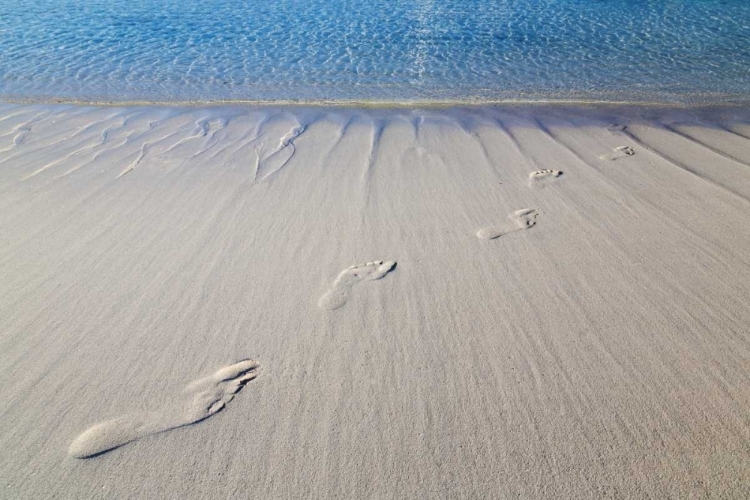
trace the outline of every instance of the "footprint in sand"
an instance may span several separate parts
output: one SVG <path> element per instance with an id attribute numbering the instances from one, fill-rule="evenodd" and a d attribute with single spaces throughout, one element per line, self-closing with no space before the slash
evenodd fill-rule
<path id="1" fill-rule="evenodd" d="M 629 146 L 620 146 L 613 149 L 612 153 L 607 154 L 600 156 L 601 159 L 606 160 L 614 161 L 627 156 L 632 156 L 636 154 L 633 148 Z"/>
<path id="2" fill-rule="evenodd" d="M 624 131 L 628 128 L 624 125 L 615 124 L 611 125 L 607 127 L 608 132 L 612 134 L 613 135 L 623 135 Z"/>
<path id="3" fill-rule="evenodd" d="M 529 174 L 529 182 L 533 185 L 540 185 L 545 184 L 561 176 L 564 173 L 561 171 L 549 169 L 544 169 L 542 170 L 536 171 Z"/>
<path id="4" fill-rule="evenodd" d="M 168 404 L 161 408 L 150 412 L 135 413 L 96 424 L 77 437 L 69 447 L 69 455 L 76 458 L 87 458 L 95 456 L 141 438 L 198 422 L 211 416 L 223 409 L 244 386 L 258 375 L 259 365 L 251 360 L 244 360 L 220 369 L 212 375 L 192 382 Z"/>
<path id="5" fill-rule="evenodd" d="M 489 240 L 497 238 L 505 234 L 532 227 L 536 224 L 536 220 L 538 213 L 536 209 L 527 208 L 515 212 L 509 215 L 509 222 L 496 226 L 492 226 L 481 229 L 476 234 L 478 238 Z"/>
<path id="6" fill-rule="evenodd" d="M 319 307 L 323 309 L 332 310 L 342 307 L 348 301 L 352 288 L 359 283 L 369 280 L 377 280 L 382 278 L 397 266 L 395 261 L 373 261 L 366 264 L 352 266 L 342 271 L 335 280 L 332 287 L 322 296 L 318 302 Z"/>

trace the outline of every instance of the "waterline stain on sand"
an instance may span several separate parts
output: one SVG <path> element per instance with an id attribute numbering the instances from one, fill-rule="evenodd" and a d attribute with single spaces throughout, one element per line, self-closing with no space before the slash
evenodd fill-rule
<path id="1" fill-rule="evenodd" d="M 202 421 L 222 410 L 247 383 L 258 376 L 259 366 L 254 360 L 244 360 L 219 370 L 212 375 L 195 381 L 188 385 L 176 399 L 164 407 L 151 412 L 135 413 L 96 424 L 77 437 L 69 447 L 69 455 L 75 458 L 90 458 L 144 437 Z"/>
<path id="2" fill-rule="evenodd" d="M 318 302 L 320 308 L 328 310 L 333 310 L 342 307 L 349 299 L 352 288 L 356 285 L 365 281 L 378 280 L 382 278 L 396 267 L 396 261 L 373 261 L 362 265 L 354 265 L 342 271 L 335 280 L 332 287 L 322 296 Z"/>
<path id="3" fill-rule="evenodd" d="M 295 140 L 305 131 L 306 127 L 296 122 L 291 124 L 284 120 L 272 120 L 261 128 L 265 136 L 273 137 L 273 139 L 262 142 L 254 147 L 253 181 L 262 181 L 269 178 L 282 169 L 292 158 L 296 151 Z"/>

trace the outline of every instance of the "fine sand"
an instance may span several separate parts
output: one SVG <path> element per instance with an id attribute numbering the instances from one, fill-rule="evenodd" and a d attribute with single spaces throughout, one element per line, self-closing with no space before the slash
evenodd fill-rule
<path id="1" fill-rule="evenodd" d="M 743 108 L 690 109 L 620 106 L 533 105 L 455 109 L 373 109 L 265 107 L 101 107 L 1 104 L 0 109 L 0 499 L 392 498 L 661 499 L 750 498 L 750 110 Z"/>

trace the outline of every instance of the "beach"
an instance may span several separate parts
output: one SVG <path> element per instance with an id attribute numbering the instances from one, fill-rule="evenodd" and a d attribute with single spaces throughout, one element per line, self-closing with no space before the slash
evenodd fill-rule
<path id="1" fill-rule="evenodd" d="M 750 497 L 750 114 L 747 107 L 677 107 L 575 103 L 393 108 L 262 106 L 97 106 L 5 103 L 0 106 L 0 488 L 1 498 L 381 498 L 746 498 Z"/>

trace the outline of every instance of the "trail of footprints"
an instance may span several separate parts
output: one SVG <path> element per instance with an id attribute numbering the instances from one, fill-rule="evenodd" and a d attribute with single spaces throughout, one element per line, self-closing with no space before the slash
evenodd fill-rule
<path id="1" fill-rule="evenodd" d="M 69 455 L 76 458 L 91 458 L 142 438 L 199 422 L 221 411 L 246 384 L 257 377 L 260 367 L 254 360 L 243 360 L 222 368 L 213 374 L 189 383 L 177 397 L 173 398 L 162 407 L 148 412 L 137 412 L 96 424 L 78 436 L 69 447 Z M 396 261 L 382 261 L 378 260 L 351 266 L 340 272 L 329 289 L 319 298 L 318 305 L 323 310 L 337 310 L 345 305 L 358 285 L 368 281 L 380 280 L 396 268 Z M 480 229 L 476 234 L 479 239 L 491 240 L 510 233 L 533 227 L 539 214 L 535 208 L 525 208 L 511 213 L 505 222 Z M 548 182 L 561 176 L 563 171 L 544 169 L 528 174 L 531 183 Z M 621 146 L 600 158 L 610 160 L 635 155 L 630 146 Z M 613 125 L 607 129 L 616 136 L 625 131 L 625 126 Z"/>

